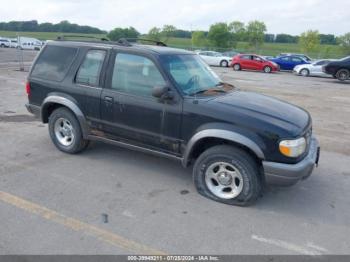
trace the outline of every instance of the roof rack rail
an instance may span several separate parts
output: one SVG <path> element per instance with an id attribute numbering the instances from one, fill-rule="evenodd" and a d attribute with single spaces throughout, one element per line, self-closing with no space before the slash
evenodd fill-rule
<path id="1" fill-rule="evenodd" d="M 131 46 L 131 43 L 140 41 L 143 42 L 149 42 L 154 43 L 158 46 L 162 46 L 166 47 L 167 46 L 164 42 L 156 40 L 147 39 L 139 38 L 122 38 L 118 40 L 118 43 L 123 44 L 121 45 Z"/>
<path id="2" fill-rule="evenodd" d="M 103 37 L 101 38 L 93 36 L 79 35 L 61 35 L 57 37 L 57 40 L 67 40 L 69 38 L 79 38 L 94 39 L 102 41 L 110 41 L 110 39 Z"/>

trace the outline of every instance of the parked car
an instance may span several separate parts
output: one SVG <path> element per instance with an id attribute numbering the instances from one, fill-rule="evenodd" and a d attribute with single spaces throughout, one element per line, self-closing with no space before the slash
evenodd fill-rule
<path id="1" fill-rule="evenodd" d="M 300 57 L 306 61 L 310 62 L 314 60 L 308 56 L 304 54 L 288 53 L 281 53 L 280 56 L 295 56 Z"/>
<path id="2" fill-rule="evenodd" d="M 41 48 L 42 47 L 41 42 L 21 42 L 20 47 L 21 49 L 30 50 L 35 50 L 39 51 Z"/>
<path id="3" fill-rule="evenodd" d="M 296 56 L 282 56 L 268 60 L 271 61 L 272 61 L 279 65 L 281 70 L 293 70 L 295 66 L 302 64 L 309 64 L 311 63 L 307 61 L 300 57 Z"/>
<path id="4" fill-rule="evenodd" d="M 323 66 L 331 62 L 333 60 L 327 59 L 323 59 L 325 60 L 320 60 L 316 61 L 311 64 L 307 64 L 297 65 L 298 66 L 294 67 L 293 72 L 298 75 L 307 76 L 328 76 L 327 74 L 322 71 Z"/>
<path id="5" fill-rule="evenodd" d="M 329 74 L 341 81 L 344 81 L 349 79 L 350 77 L 350 56 L 349 56 L 342 59 L 328 63 L 327 65 L 323 66 L 322 71 L 327 74 Z"/>
<path id="6" fill-rule="evenodd" d="M 232 57 L 225 56 L 222 54 L 218 52 L 210 51 L 200 51 L 196 53 L 209 65 L 213 66 L 228 67 L 232 58 Z"/>
<path id="7" fill-rule="evenodd" d="M 0 41 L 0 47 L 3 48 L 9 48 L 11 45 L 9 40 L 4 38 L 1 38 Z"/>
<path id="8" fill-rule="evenodd" d="M 158 156 L 167 157 L 181 162 L 184 167 L 193 165 L 193 178 L 197 191 L 207 198 L 224 203 L 243 206 L 251 204 L 261 195 L 264 184 L 291 185 L 310 176 L 319 159 L 319 143 L 312 133 L 312 120 L 310 114 L 301 108 L 261 94 L 237 90 L 234 86 L 223 82 L 197 54 L 183 50 L 170 48 L 163 46 L 150 46 L 124 41 L 117 42 L 93 42 L 51 41 L 46 44 L 33 64 L 26 83 L 26 90 L 28 97 L 27 110 L 40 118 L 43 123 L 48 123 L 50 136 L 54 145 L 63 152 L 73 154 L 83 151 L 88 145 L 90 140 L 105 142 Z"/>
<path id="9" fill-rule="evenodd" d="M 18 47 L 18 43 L 17 39 L 10 39 L 10 47 L 13 48 L 18 48 L 19 46 Z"/>
<path id="10" fill-rule="evenodd" d="M 271 61 L 269 61 L 260 56 L 252 54 L 243 54 L 235 56 L 232 60 L 231 65 L 235 71 L 242 70 L 253 70 L 262 71 L 266 73 L 269 73 L 279 71 L 279 66 L 275 63 Z"/>

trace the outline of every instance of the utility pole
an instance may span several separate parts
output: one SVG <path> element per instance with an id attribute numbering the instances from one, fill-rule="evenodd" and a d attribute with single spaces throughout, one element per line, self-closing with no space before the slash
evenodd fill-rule
<path id="1" fill-rule="evenodd" d="M 23 52 L 21 44 L 21 38 L 18 33 L 17 36 L 17 50 L 19 63 L 20 71 L 24 71 L 24 65 L 23 56 Z"/>

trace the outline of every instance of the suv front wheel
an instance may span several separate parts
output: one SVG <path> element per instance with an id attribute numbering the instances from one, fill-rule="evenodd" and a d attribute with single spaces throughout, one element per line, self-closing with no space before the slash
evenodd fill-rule
<path id="1" fill-rule="evenodd" d="M 75 116 L 71 111 L 66 108 L 61 107 L 57 109 L 50 115 L 49 122 L 49 131 L 51 139 L 56 147 L 61 151 L 71 154 L 79 153 L 87 147 L 89 142 L 83 138 L 81 128 L 79 123 Z"/>
<path id="2" fill-rule="evenodd" d="M 255 202 L 261 193 L 261 180 L 259 174 L 259 169 L 255 160 L 246 152 L 238 148 L 225 145 L 220 145 L 210 148 L 200 155 L 198 159 L 196 160 L 193 171 L 193 178 L 197 191 L 202 195 L 210 199 L 226 204 L 242 206 L 247 206 Z"/>

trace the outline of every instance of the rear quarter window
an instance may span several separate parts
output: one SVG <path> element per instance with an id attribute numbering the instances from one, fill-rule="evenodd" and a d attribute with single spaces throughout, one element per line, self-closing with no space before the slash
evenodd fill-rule
<path id="1" fill-rule="evenodd" d="M 63 80 L 76 54 L 78 49 L 73 47 L 53 46 L 48 45 L 43 51 L 40 55 L 34 66 L 31 76 L 34 77 L 46 80 L 56 81 L 59 82 Z"/>

